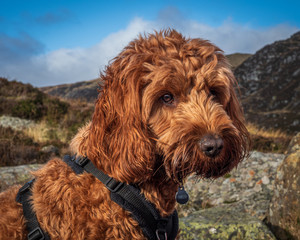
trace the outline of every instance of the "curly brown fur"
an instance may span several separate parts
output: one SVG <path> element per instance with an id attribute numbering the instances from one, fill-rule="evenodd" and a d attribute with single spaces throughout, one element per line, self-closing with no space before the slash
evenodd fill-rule
<path id="1" fill-rule="evenodd" d="M 209 42 L 201 39 L 187 39 L 172 29 L 145 36 L 141 36 L 132 42 L 114 59 L 101 76 L 104 86 L 97 100 L 92 121 L 80 130 L 71 143 L 71 149 L 77 154 L 88 157 L 96 166 L 107 174 L 122 182 L 138 184 L 148 200 L 152 202 L 163 216 L 169 215 L 175 209 L 175 196 L 179 183 L 185 180 L 188 175 L 195 173 L 201 177 L 216 178 L 225 174 L 238 164 L 248 154 L 248 133 L 245 127 L 242 111 L 235 93 L 236 81 L 221 50 Z M 103 184 L 87 173 L 76 175 L 61 159 L 52 159 L 40 170 L 34 173 L 36 179 L 33 189 L 33 206 L 41 226 L 54 239 L 145 239 L 136 221 L 131 218 L 130 214 L 111 201 L 109 193 Z M 26 239 L 26 233 L 20 204 L 15 203 L 15 198 L 18 188 L 14 187 L 0 195 L 0 239 Z"/>

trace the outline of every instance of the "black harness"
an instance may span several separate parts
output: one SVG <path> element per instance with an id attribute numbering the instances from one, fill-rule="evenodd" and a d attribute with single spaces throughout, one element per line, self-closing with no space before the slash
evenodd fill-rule
<path id="1" fill-rule="evenodd" d="M 116 180 L 110 177 L 95 167 L 93 163 L 88 159 L 84 157 L 80 157 L 76 158 L 76 156 L 71 157 L 66 155 L 63 160 L 71 167 L 76 174 L 81 174 L 85 171 L 93 175 L 104 184 L 110 192 L 111 200 L 115 202 L 124 209 L 130 212 L 132 217 L 138 222 L 143 232 L 144 236 L 151 240 L 174 240 L 178 232 L 178 215 L 176 209 L 169 217 L 161 217 L 155 206 L 146 199 L 137 186 L 116 181 Z M 50 237 L 40 227 L 38 221 L 30 203 L 31 191 L 31 187 L 34 181 L 34 179 L 24 185 L 19 191 L 16 200 L 23 205 L 23 209 L 24 215 L 27 221 L 28 239 L 31 240 L 50 240 Z"/>

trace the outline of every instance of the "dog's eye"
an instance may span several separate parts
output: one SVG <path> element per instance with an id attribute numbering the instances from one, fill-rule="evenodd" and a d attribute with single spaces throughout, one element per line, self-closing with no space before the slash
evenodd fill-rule
<path id="1" fill-rule="evenodd" d="M 209 96 L 213 96 L 213 97 L 217 96 L 217 92 L 214 90 L 210 90 L 209 92 Z"/>
<path id="2" fill-rule="evenodd" d="M 163 102 L 170 105 L 171 104 L 173 104 L 174 100 L 174 98 L 172 94 L 170 93 L 166 93 L 168 94 L 164 94 L 161 98 Z"/>

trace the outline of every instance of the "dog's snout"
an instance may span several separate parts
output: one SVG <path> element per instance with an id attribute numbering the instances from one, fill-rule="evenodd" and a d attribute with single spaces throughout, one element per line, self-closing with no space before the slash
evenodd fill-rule
<path id="1" fill-rule="evenodd" d="M 207 156 L 212 158 L 218 156 L 221 151 L 222 150 L 224 145 L 223 141 L 219 136 L 211 135 L 206 135 L 201 139 L 199 143 L 201 151 Z"/>

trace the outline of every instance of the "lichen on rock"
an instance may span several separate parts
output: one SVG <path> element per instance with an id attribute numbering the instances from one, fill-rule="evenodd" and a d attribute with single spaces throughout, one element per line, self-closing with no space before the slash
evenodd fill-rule
<path id="1" fill-rule="evenodd" d="M 256 239 L 267 240 L 276 239 L 270 230 L 262 222 L 246 213 L 241 212 L 235 208 L 231 207 L 228 208 L 224 207 L 216 207 L 212 208 L 198 211 L 192 214 L 187 217 L 180 219 L 180 239 L 189 240 L 195 239 L 200 240 L 221 240 L 236 239 L 251 240 Z"/>

